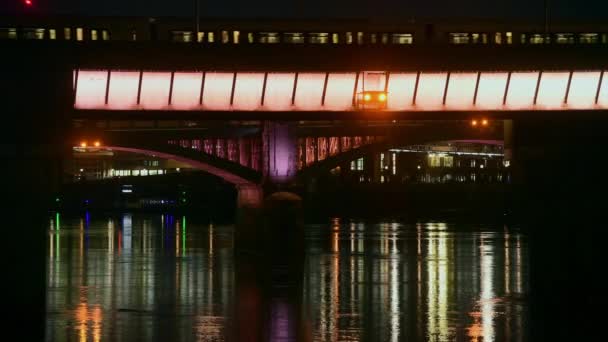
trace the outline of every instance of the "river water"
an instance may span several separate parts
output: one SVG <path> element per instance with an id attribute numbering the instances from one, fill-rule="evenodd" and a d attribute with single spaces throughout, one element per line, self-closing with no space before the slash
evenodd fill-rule
<path id="1" fill-rule="evenodd" d="M 415 223 L 353 221 L 335 218 L 324 224 L 305 225 L 302 276 L 295 306 L 270 296 L 258 297 L 258 305 L 252 305 L 241 294 L 234 247 L 235 226 L 210 223 L 190 216 L 163 214 L 101 214 L 87 213 L 79 217 L 65 217 L 58 213 L 49 219 L 48 235 L 47 302 L 46 339 L 50 341 L 203 341 L 257 340 L 255 336 L 237 338 L 234 333 L 258 324 L 266 341 L 290 341 L 296 338 L 292 328 L 297 325 L 307 340 L 322 341 L 527 341 L 530 322 L 528 318 L 528 239 L 514 227 L 492 224 L 455 224 L 431 221 Z M 270 309 L 255 311 L 256 306 Z"/>

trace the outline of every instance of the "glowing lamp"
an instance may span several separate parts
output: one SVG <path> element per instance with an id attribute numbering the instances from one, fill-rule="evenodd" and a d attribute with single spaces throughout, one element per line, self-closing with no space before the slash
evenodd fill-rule
<path id="1" fill-rule="evenodd" d="M 87 143 L 86 141 L 82 141 L 80 144 L 80 147 L 85 148 L 87 147 Z"/>
<path id="2" fill-rule="evenodd" d="M 489 125 L 488 124 L 488 120 L 487 119 L 483 119 L 482 121 L 482 125 L 485 126 Z"/>
<path id="3" fill-rule="evenodd" d="M 28 6 L 32 6 L 33 4 L 32 0 L 24 0 L 25 5 Z"/>
<path id="4" fill-rule="evenodd" d="M 100 142 L 99 141 L 95 141 L 94 144 L 95 147 L 99 147 L 100 146 Z"/>
<path id="5" fill-rule="evenodd" d="M 383 102 L 386 101 L 387 97 L 385 93 L 380 93 L 378 97 L 379 101 Z"/>
<path id="6" fill-rule="evenodd" d="M 364 94 L 364 101 L 366 101 L 366 102 L 371 100 L 371 95 L 369 94 Z"/>
<path id="7" fill-rule="evenodd" d="M 477 126 L 478 123 L 477 120 L 472 120 L 471 123 L 472 126 Z"/>

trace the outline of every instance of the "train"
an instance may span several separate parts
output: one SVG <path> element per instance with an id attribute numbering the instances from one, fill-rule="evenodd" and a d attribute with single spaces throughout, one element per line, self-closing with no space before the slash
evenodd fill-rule
<path id="1" fill-rule="evenodd" d="M 572 21 L 544 22 L 465 19 L 432 20 L 428 19 L 379 20 L 367 19 L 232 19 L 172 17 L 131 17 L 59 16 L 21 15 L 17 16 L 0 16 L 0 40 L 41 40 L 78 42 L 91 41 L 151 41 L 198 44 L 316 44 L 353 45 L 416 45 L 420 44 L 483 45 L 530 45 L 553 44 L 608 44 L 608 21 L 592 21 L 576 22 Z"/>

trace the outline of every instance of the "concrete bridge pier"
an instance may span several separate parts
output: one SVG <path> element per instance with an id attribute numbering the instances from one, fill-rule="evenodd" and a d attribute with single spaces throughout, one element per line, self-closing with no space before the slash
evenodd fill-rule
<path id="1" fill-rule="evenodd" d="M 553 121 L 528 119 L 513 122 L 513 174 L 516 192 L 513 203 L 516 209 L 516 220 L 526 230 L 530 249 L 530 289 L 530 322 L 534 322 L 531 333 L 531 340 L 538 341 L 553 340 L 592 339 L 601 325 L 601 315 L 591 314 L 607 305 L 606 285 L 602 277 L 605 268 L 606 214 L 606 195 L 608 191 L 608 179 L 605 174 L 608 163 L 605 151 L 608 121 L 600 119 L 588 120 Z"/>

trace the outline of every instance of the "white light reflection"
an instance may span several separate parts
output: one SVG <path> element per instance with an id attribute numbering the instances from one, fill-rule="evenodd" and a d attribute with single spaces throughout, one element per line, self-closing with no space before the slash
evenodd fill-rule
<path id="1" fill-rule="evenodd" d="M 448 243 L 449 237 L 447 232 L 443 231 L 447 228 L 445 223 L 437 223 L 433 224 L 429 224 L 427 228 L 430 232 L 428 234 L 427 259 L 427 276 L 428 322 L 428 329 L 427 338 L 431 341 L 442 341 L 450 339 L 451 333 L 448 324 L 448 294 L 449 286 L 448 281 L 451 270 L 448 261 Z"/>

